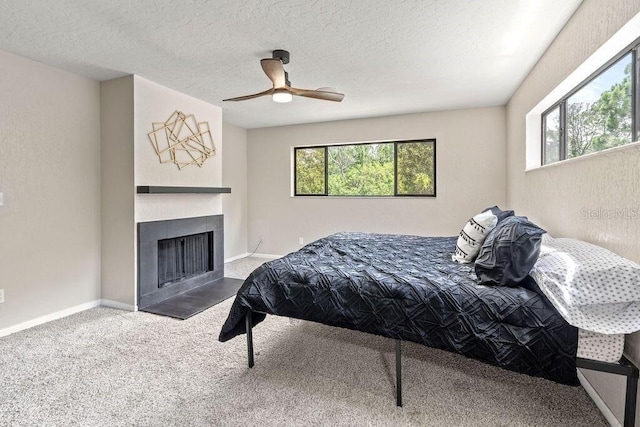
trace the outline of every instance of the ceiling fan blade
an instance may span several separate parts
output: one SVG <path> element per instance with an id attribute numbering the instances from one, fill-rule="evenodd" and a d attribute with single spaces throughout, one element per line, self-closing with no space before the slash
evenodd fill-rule
<path id="1" fill-rule="evenodd" d="M 270 95 L 274 92 L 274 88 L 272 88 L 265 91 L 254 94 L 243 96 L 227 99 L 222 100 L 224 101 L 240 101 L 247 100 L 263 96 Z"/>
<path id="2" fill-rule="evenodd" d="M 329 91 L 323 90 L 313 90 L 301 89 L 289 87 L 289 91 L 294 95 L 312 98 L 331 101 L 340 102 L 344 99 L 344 94 L 336 92 Z"/>
<path id="3" fill-rule="evenodd" d="M 266 58 L 261 60 L 261 64 L 262 68 L 265 73 L 273 83 L 274 88 L 281 88 L 285 87 L 286 83 L 286 79 L 285 72 L 282 61 L 276 58 Z"/>

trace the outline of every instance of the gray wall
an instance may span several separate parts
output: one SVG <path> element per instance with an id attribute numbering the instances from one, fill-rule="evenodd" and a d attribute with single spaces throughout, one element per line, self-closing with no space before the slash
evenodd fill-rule
<path id="1" fill-rule="evenodd" d="M 580 7 L 510 100 L 507 107 L 508 173 L 507 185 L 509 207 L 530 217 L 554 235 L 578 238 L 601 245 L 640 263 L 640 221 L 621 218 L 615 219 L 586 220 L 581 217 L 582 208 L 593 209 L 637 208 L 640 200 L 640 147 L 634 146 L 608 153 L 600 153 L 581 159 L 525 172 L 525 115 L 619 29 L 640 11 L 640 0 L 613 0 L 607 1 L 587 0 Z M 623 406 L 622 394 L 624 390 L 623 380 L 609 375 L 584 371 L 585 375 L 614 413 L 620 418 Z M 637 345 L 640 339 L 637 333 L 626 344 Z M 636 347 L 633 355 L 636 361 L 640 361 L 640 355 Z"/>
<path id="2" fill-rule="evenodd" d="M 0 156 L 0 192 L 4 192 L 4 206 L 0 206 L 0 288 L 4 288 L 6 302 L 0 305 L 0 330 L 100 299 L 100 96 L 98 83 L 0 50 L 0 142 L 2 149 Z"/>
<path id="3" fill-rule="evenodd" d="M 305 244 L 337 231 L 357 231 L 425 235 L 456 235 L 466 220 L 487 206 L 504 203 L 506 194 L 506 158 L 505 107 L 486 108 L 438 112 L 248 130 L 248 175 L 249 201 L 248 246 L 253 249 L 262 235 L 264 243 L 259 252 L 273 254 L 285 254 L 299 248 L 298 238 L 303 237 Z M 302 145 L 419 138 L 437 138 L 437 198 L 378 198 L 292 197 L 292 147 Z"/>
<path id="4" fill-rule="evenodd" d="M 230 258 L 246 254 L 248 252 L 247 245 L 247 139 L 247 130 L 227 123 L 223 123 L 224 153 L 224 161 L 222 165 L 222 185 L 231 188 L 231 194 L 222 195 L 225 235 L 225 258 Z"/>
<path id="5" fill-rule="evenodd" d="M 133 75 L 100 83 L 102 139 L 101 143 L 102 219 L 102 297 L 108 305 L 124 308 L 133 308 L 136 304 L 134 292 L 136 268 L 135 263 L 135 227 L 134 216 L 135 204 L 133 183 L 134 177 L 134 82 Z"/>

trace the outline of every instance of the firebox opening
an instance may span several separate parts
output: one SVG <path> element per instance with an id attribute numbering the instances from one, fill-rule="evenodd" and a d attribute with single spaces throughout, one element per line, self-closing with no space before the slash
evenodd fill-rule
<path id="1" fill-rule="evenodd" d="M 213 232 L 201 233 L 173 238 L 158 240 L 158 289 L 167 286 L 213 270 Z"/>

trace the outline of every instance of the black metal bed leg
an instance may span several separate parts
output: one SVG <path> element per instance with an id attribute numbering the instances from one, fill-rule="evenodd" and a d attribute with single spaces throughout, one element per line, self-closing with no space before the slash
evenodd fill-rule
<path id="1" fill-rule="evenodd" d="M 252 339 L 252 313 L 250 310 L 245 317 L 246 323 L 247 346 L 248 358 L 248 367 L 251 368 L 254 366 L 253 337 Z"/>
<path id="2" fill-rule="evenodd" d="M 401 340 L 396 338 L 396 391 L 397 407 L 403 407 L 402 400 L 402 374 L 401 351 Z"/>
<path id="3" fill-rule="evenodd" d="M 640 370 L 633 362 L 623 355 L 618 363 L 612 363 L 580 358 L 576 358 L 576 366 L 580 368 L 626 376 L 625 409 L 623 423 L 624 427 L 635 427 L 638 380 L 640 374 Z"/>
<path id="4" fill-rule="evenodd" d="M 623 427 L 635 427 L 636 407 L 637 400 L 638 376 L 627 376 L 626 381 L 627 382 L 626 389 L 624 420 Z"/>

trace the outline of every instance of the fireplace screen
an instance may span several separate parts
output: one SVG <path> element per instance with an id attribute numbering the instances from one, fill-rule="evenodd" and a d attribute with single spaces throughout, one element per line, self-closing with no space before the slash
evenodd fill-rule
<path id="1" fill-rule="evenodd" d="M 176 282 L 213 270 L 213 251 L 211 247 L 212 239 L 212 232 L 198 234 L 162 240 L 158 240 L 158 287 L 163 287 Z"/>

